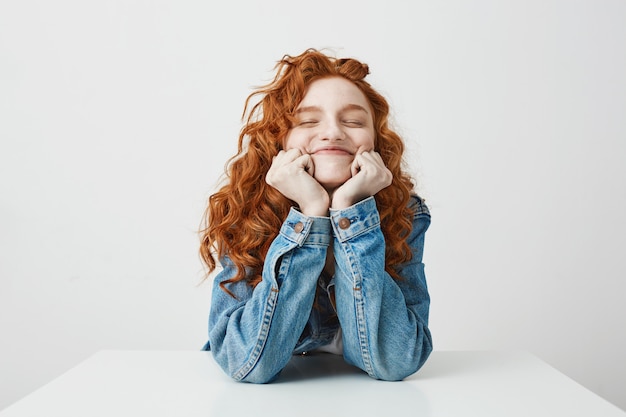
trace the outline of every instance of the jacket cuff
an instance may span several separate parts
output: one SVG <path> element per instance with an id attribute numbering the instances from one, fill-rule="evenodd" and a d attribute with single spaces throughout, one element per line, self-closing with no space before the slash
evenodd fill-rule
<path id="1" fill-rule="evenodd" d="M 292 207 L 280 230 L 281 235 L 294 242 L 299 246 L 308 245 L 329 246 L 331 238 L 331 226 L 329 217 L 323 217 L 305 216 L 296 209 Z"/>
<path id="2" fill-rule="evenodd" d="M 380 218 L 374 197 L 371 196 L 347 208 L 338 210 L 334 209 L 330 209 L 330 219 L 335 235 L 341 243 L 356 236 L 366 232 L 380 225 Z"/>

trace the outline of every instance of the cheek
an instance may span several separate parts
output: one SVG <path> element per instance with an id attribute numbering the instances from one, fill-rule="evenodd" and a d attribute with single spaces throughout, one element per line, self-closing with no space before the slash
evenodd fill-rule
<path id="1" fill-rule="evenodd" d="M 283 139 L 281 145 L 282 145 L 282 149 L 285 150 L 289 149 L 288 146 L 290 146 L 290 139 L 291 135 L 289 131 L 286 136 Z"/>
<path id="2" fill-rule="evenodd" d="M 301 133 L 294 131 L 290 131 L 287 135 L 283 141 L 283 150 L 287 150 L 296 148 L 301 150 L 306 149 L 309 140 L 307 136 Z"/>
<path id="3" fill-rule="evenodd" d="M 292 132 L 294 131 L 289 131 L 286 136 L 282 143 L 283 147 L 284 150 L 288 150 L 297 147 L 297 135 Z"/>
<path id="4" fill-rule="evenodd" d="M 376 146 L 375 136 L 373 133 L 365 135 L 360 139 L 360 143 L 359 145 L 365 150 L 369 151 L 374 150 Z"/>

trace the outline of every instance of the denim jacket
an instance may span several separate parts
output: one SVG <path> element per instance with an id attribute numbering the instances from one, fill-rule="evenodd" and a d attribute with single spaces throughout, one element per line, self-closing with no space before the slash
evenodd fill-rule
<path id="1" fill-rule="evenodd" d="M 263 383 L 276 379 L 293 354 L 312 350 L 329 344 L 341 327 L 344 361 L 363 369 L 373 378 L 384 380 L 400 380 L 416 372 L 424 363 L 432 350 L 432 339 L 428 328 L 429 298 L 422 260 L 425 233 L 430 224 L 430 214 L 425 204 L 416 196 L 409 203 L 414 212 L 413 229 L 407 241 L 413 252 L 413 259 L 397 268 L 402 280 L 394 280 L 385 270 L 385 242 L 380 226 L 379 214 L 373 196 L 340 211 L 330 209 L 330 217 L 309 217 L 292 208 L 267 253 L 260 283 L 253 288 L 243 281 L 227 284 L 235 299 L 220 288 L 219 283 L 234 276 L 237 268 L 226 258 L 222 260 L 223 268 L 214 279 L 209 319 L 209 340 L 203 350 L 211 350 L 216 361 L 235 380 Z M 336 274 L 330 279 L 323 274 L 327 250 L 333 250 Z"/>

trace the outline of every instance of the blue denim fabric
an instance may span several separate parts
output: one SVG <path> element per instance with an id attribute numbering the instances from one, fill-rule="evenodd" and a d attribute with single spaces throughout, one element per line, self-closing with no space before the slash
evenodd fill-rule
<path id="1" fill-rule="evenodd" d="M 398 267 L 403 280 L 394 280 L 385 270 L 385 245 L 375 200 L 370 197 L 346 209 L 330 211 L 330 217 L 308 217 L 292 209 L 267 253 L 262 280 L 254 289 L 240 281 L 226 286 L 237 298 L 231 297 L 218 286 L 221 282 L 234 276 L 236 269 L 227 258 L 222 260 L 223 270 L 215 277 L 209 319 L 209 340 L 203 349 L 211 351 L 219 365 L 236 380 L 264 383 L 275 379 L 294 353 L 309 351 L 329 343 L 341 326 L 344 359 L 367 372 L 373 378 L 385 380 L 400 380 L 416 372 L 424 363 L 432 350 L 432 341 L 428 325 L 430 300 L 422 260 L 425 233 L 430 224 L 430 214 L 425 204 L 416 196 L 410 202 L 414 211 L 413 229 L 408 241 L 414 255 L 411 261 Z M 331 238 L 335 261 L 335 275 L 329 280 L 322 272 Z M 336 310 L 329 295 L 334 291 Z"/>

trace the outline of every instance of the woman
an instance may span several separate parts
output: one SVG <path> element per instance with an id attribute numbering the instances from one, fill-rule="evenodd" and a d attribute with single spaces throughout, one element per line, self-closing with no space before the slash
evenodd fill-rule
<path id="1" fill-rule="evenodd" d="M 296 57 L 286 56 L 278 63 L 274 81 L 252 93 L 245 103 L 246 124 L 240 132 L 238 152 L 227 167 L 228 183 L 210 197 L 202 233 L 201 256 L 211 274 L 219 262 L 223 268 L 215 277 L 209 319 L 209 340 L 206 345 L 225 372 L 237 380 L 264 383 L 275 379 L 294 353 L 325 351 L 343 355 L 347 362 L 366 371 L 373 379 L 401 380 L 421 368 L 433 348 L 428 326 L 429 298 L 422 260 L 424 235 L 430 223 L 430 214 L 422 200 L 413 193 L 414 185 L 401 166 L 404 146 L 400 137 L 388 127 L 389 108 L 386 100 L 365 81 L 369 66 L 354 59 L 337 59 L 311 49 Z M 250 100 L 260 97 L 254 106 Z"/>

